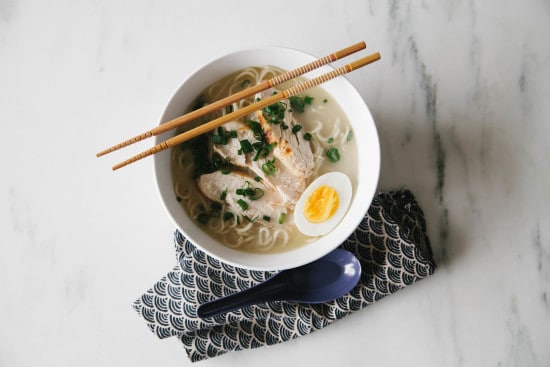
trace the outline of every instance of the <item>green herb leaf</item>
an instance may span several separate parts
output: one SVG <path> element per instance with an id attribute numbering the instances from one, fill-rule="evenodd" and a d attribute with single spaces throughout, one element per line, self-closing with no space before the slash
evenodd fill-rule
<path id="1" fill-rule="evenodd" d="M 285 221 L 286 217 L 286 213 L 280 213 L 278 220 L 278 221 L 279 224 L 283 224 Z"/>
<path id="2" fill-rule="evenodd" d="M 266 107 L 262 109 L 262 114 L 267 121 L 273 124 L 277 124 L 281 123 L 284 118 L 284 114 L 287 107 L 286 103 L 280 101 Z"/>
<path id="3" fill-rule="evenodd" d="M 202 224 L 207 224 L 209 220 L 210 216 L 206 213 L 202 212 L 204 213 L 200 213 L 197 217 L 197 221 Z"/>
<path id="4" fill-rule="evenodd" d="M 264 196 L 264 191 L 260 188 L 255 188 L 253 193 L 250 197 L 249 195 L 250 200 L 257 200 Z"/>
<path id="5" fill-rule="evenodd" d="M 263 215 L 262 219 L 265 221 L 270 221 L 271 219 L 269 216 L 265 215 Z"/>
<path id="6" fill-rule="evenodd" d="M 222 145 L 226 145 L 227 143 L 227 138 L 223 135 L 213 135 L 212 138 L 212 143 L 215 144 Z"/>
<path id="7" fill-rule="evenodd" d="M 338 149 L 334 147 L 332 147 L 327 150 L 326 155 L 330 161 L 335 162 L 339 161 L 340 159 L 340 155 Z"/>
<path id="8" fill-rule="evenodd" d="M 266 162 L 261 166 L 263 172 L 267 175 L 272 175 L 276 172 L 276 168 L 274 164 L 274 159 L 271 160 Z"/>
<path id="9" fill-rule="evenodd" d="M 311 104 L 313 97 L 307 96 L 303 97 L 297 96 L 290 96 L 289 99 L 292 109 L 300 113 L 303 113 L 306 105 Z"/>
<path id="10" fill-rule="evenodd" d="M 334 140 L 334 138 L 333 137 L 329 137 L 327 141 L 330 145 Z"/>
<path id="11" fill-rule="evenodd" d="M 243 211 L 248 209 L 248 205 L 244 200 L 240 199 L 238 201 L 237 199 L 237 204 L 240 206 Z"/>
<path id="12" fill-rule="evenodd" d="M 292 133 L 295 134 L 301 130 L 302 129 L 302 125 L 296 124 L 298 125 L 295 125 L 292 129 Z"/>
<path id="13" fill-rule="evenodd" d="M 305 140 L 310 141 L 312 139 L 312 135 L 308 132 L 306 133 L 305 133 L 303 137 L 304 137 Z"/>
<path id="14" fill-rule="evenodd" d="M 252 152 L 254 149 L 251 143 L 246 139 L 242 140 L 240 140 L 240 144 L 242 151 L 244 154 Z"/>

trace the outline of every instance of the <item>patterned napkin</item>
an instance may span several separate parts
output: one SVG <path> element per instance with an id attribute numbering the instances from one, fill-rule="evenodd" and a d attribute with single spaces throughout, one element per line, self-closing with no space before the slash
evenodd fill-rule
<path id="1" fill-rule="evenodd" d="M 287 341 L 323 328 L 333 322 L 433 273 L 436 267 L 427 235 L 422 211 L 409 190 L 402 190 L 393 192 L 377 194 L 359 227 L 341 246 L 357 256 L 362 266 L 361 278 L 358 284 L 350 293 L 330 302 L 312 305 L 277 301 L 248 307 L 212 318 L 200 319 L 195 315 L 198 305 L 253 286 L 271 277 L 275 272 L 251 271 L 227 265 L 205 254 L 198 249 L 179 232 L 174 233 L 178 265 L 138 299 L 134 303 L 133 307 L 144 319 L 151 331 L 161 338 L 176 336 L 180 339 L 191 361 L 195 362 L 231 351 L 254 348 Z"/>

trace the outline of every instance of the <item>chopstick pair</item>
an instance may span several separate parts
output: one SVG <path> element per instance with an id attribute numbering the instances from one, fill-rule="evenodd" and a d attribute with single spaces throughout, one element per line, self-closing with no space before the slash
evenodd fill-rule
<path id="1" fill-rule="evenodd" d="M 288 98 L 334 78 L 362 67 L 380 59 L 380 54 L 377 52 L 315 78 L 304 82 L 235 111 L 168 139 L 161 143 L 112 167 L 112 169 L 116 170 L 148 156 L 162 151 L 205 133 L 225 123 L 236 119 L 261 109 L 279 101 Z M 236 93 L 172 120 L 162 124 L 148 131 L 104 150 L 95 155 L 99 157 L 142 140 L 168 131 L 249 96 L 290 80 L 315 69 L 361 50 L 367 46 L 363 41 L 316 60 L 312 62 Z"/>

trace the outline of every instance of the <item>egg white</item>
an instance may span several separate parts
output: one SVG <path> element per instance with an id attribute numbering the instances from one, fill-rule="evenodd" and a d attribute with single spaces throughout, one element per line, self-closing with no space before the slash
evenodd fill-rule
<path id="1" fill-rule="evenodd" d="M 352 197 L 352 187 L 350 179 L 344 174 L 340 172 L 331 172 L 321 176 L 316 179 L 308 186 L 299 199 L 295 207 L 294 213 L 295 223 L 299 231 L 308 236 L 318 236 L 327 234 L 335 228 L 342 219 L 347 211 Z M 338 207 L 334 215 L 324 222 L 316 223 L 311 222 L 304 216 L 304 207 L 308 198 L 314 190 L 323 185 L 332 187 L 337 192 L 339 199 Z"/>

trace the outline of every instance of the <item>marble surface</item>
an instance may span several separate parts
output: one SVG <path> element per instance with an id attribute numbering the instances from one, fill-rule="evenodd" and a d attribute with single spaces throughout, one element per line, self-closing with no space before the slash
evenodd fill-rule
<path id="1" fill-rule="evenodd" d="M 361 40 L 384 57 L 381 61 L 349 76 L 369 105 L 378 126 L 382 149 L 382 167 L 379 189 L 411 188 L 426 213 L 428 230 L 439 267 L 434 275 L 318 332 L 278 346 L 234 353 L 199 363 L 203 366 L 357 365 L 490 366 L 550 366 L 550 174 L 547 161 L 550 150 L 550 47 L 550 2 L 541 0 L 515 1 L 312 1 L 164 1 L 60 1 L 2 0 L 0 4 L 0 115 L 4 136 L 0 149 L 0 291 L 0 366 L 190 366 L 178 340 L 157 340 L 131 307 L 132 301 L 175 265 L 171 224 L 158 200 L 150 159 L 114 173 L 109 168 L 126 154 L 97 159 L 95 153 L 108 145 L 154 126 L 172 93 L 189 74 L 208 60 L 234 50 L 260 45 L 280 45 L 302 49 L 320 56 Z"/>

